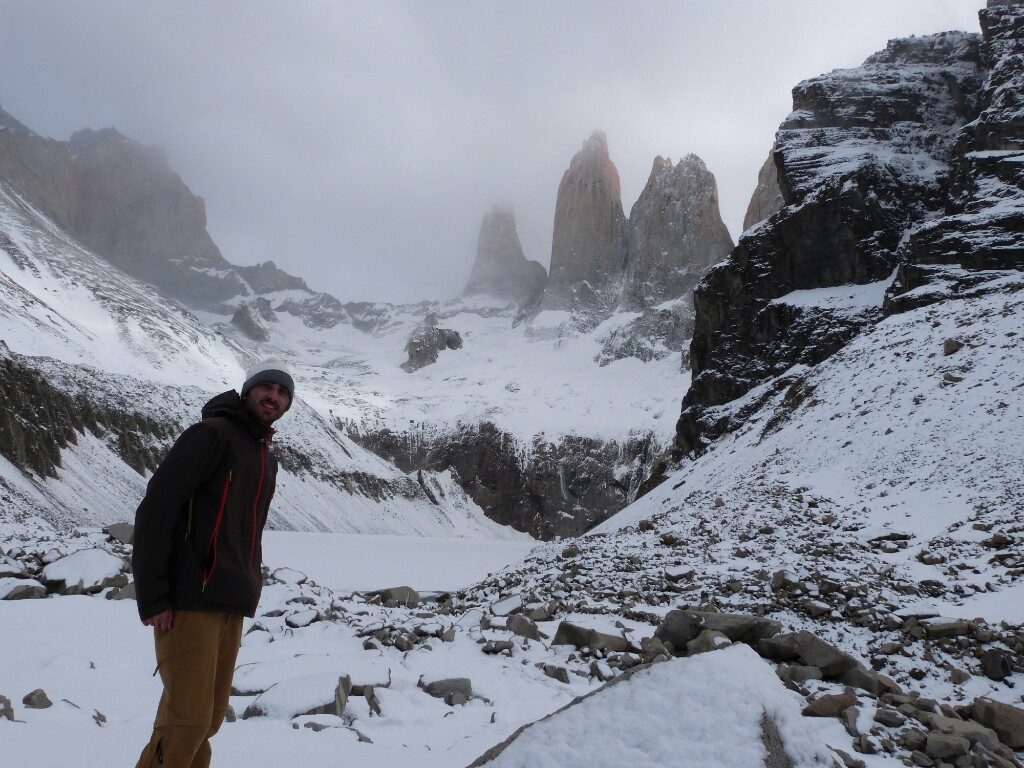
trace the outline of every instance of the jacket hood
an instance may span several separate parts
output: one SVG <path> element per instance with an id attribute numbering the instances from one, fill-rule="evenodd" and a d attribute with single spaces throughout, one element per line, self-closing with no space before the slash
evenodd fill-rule
<path id="1" fill-rule="evenodd" d="M 249 431 L 257 440 L 269 437 L 274 434 L 274 429 L 263 424 L 256 419 L 246 410 L 239 394 L 236 390 L 229 390 L 214 397 L 205 404 L 202 409 L 202 418 L 223 417 L 237 422 Z"/>

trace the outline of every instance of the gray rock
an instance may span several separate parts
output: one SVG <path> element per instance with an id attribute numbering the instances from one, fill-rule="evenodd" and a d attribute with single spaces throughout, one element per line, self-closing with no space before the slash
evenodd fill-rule
<path id="1" fill-rule="evenodd" d="M 373 686 L 364 686 L 363 691 L 363 695 L 370 710 L 371 716 L 375 715 L 380 716 L 382 711 L 379 699 L 376 694 Z"/>
<path id="2" fill-rule="evenodd" d="M 28 708 L 33 709 L 45 709 L 52 706 L 52 702 L 47 695 L 42 689 L 36 689 L 23 697 L 22 703 Z"/>
<path id="3" fill-rule="evenodd" d="M 114 540 L 126 545 L 130 545 L 133 543 L 134 527 L 132 523 L 125 522 L 121 523 L 116 523 L 103 529 L 105 533 Z"/>
<path id="4" fill-rule="evenodd" d="M 565 684 L 569 683 L 568 671 L 563 667 L 546 663 L 543 668 L 545 675 L 549 677 Z"/>
<path id="5" fill-rule="evenodd" d="M 758 643 L 758 650 L 762 655 L 781 660 L 802 659 L 805 664 L 818 667 L 826 678 L 837 678 L 858 666 L 857 660 L 806 630 L 773 637 L 769 640 Z"/>
<path id="6" fill-rule="evenodd" d="M 881 706 L 877 708 L 873 718 L 874 721 L 889 727 L 901 727 L 906 721 L 906 716 L 891 707 Z"/>
<path id="7" fill-rule="evenodd" d="M 0 694 L 0 718 L 6 719 L 10 721 L 14 721 L 14 712 L 12 702 L 6 697 Z"/>
<path id="8" fill-rule="evenodd" d="M 927 636 L 934 639 L 969 635 L 971 631 L 971 626 L 966 620 L 960 619 L 948 619 L 939 617 L 937 618 L 923 620 L 921 624 L 925 629 Z"/>
<path id="9" fill-rule="evenodd" d="M 46 597 L 47 593 L 46 587 L 37 581 L 33 580 L 25 580 L 24 583 L 20 583 L 11 587 L 3 598 L 5 600 L 37 599 Z"/>
<path id="10" fill-rule="evenodd" d="M 716 650 L 731 645 L 732 641 L 723 633 L 716 630 L 704 630 L 693 640 L 686 644 L 686 654 L 691 656 Z"/>
<path id="11" fill-rule="evenodd" d="M 658 157 L 654 160 L 648 181 L 632 208 L 627 224 L 628 236 L 627 256 L 622 292 L 622 306 L 632 309 L 644 309 L 688 294 L 710 266 L 725 258 L 733 246 L 731 236 L 721 219 L 715 178 L 698 156 L 690 154 L 673 166 L 672 160 Z"/>
<path id="12" fill-rule="evenodd" d="M 622 207 L 619 175 L 609 156 L 606 134 L 596 130 L 572 160 L 559 185 L 556 202 L 549 275 L 540 305 L 541 309 L 564 310 L 584 310 L 605 316 L 618 301 L 628 246 L 627 221 Z"/>
<path id="13" fill-rule="evenodd" d="M 1024 709 L 983 697 L 975 699 L 972 705 L 971 719 L 984 725 L 996 732 L 1002 742 L 1012 749 L 1017 750 L 1024 748 Z"/>
<path id="14" fill-rule="evenodd" d="M 839 718 L 848 734 L 853 738 L 856 739 L 862 736 L 857 725 L 860 714 L 860 709 L 856 706 L 850 706 L 840 712 Z"/>
<path id="15" fill-rule="evenodd" d="M 640 645 L 645 663 L 649 663 L 659 658 L 666 659 L 671 658 L 671 653 L 661 640 L 655 637 L 641 638 Z"/>
<path id="16" fill-rule="evenodd" d="M 416 644 L 416 639 L 415 635 L 400 633 L 394 638 L 394 647 L 401 652 L 406 653 L 414 649 Z"/>
<path id="17" fill-rule="evenodd" d="M 347 703 L 352 691 L 352 681 L 350 675 L 344 675 L 339 677 L 335 692 L 335 714 L 340 717 L 344 714 Z"/>
<path id="18" fill-rule="evenodd" d="M 766 754 L 763 764 L 764 768 L 793 768 L 793 764 L 786 752 L 784 743 L 779 732 L 777 722 L 765 712 L 762 716 L 760 723 L 762 744 L 764 745 Z"/>
<path id="19" fill-rule="evenodd" d="M 496 655 L 503 652 L 511 652 L 515 645 L 511 641 L 503 640 L 488 640 L 483 644 L 482 649 L 483 653 L 490 655 Z"/>
<path id="20" fill-rule="evenodd" d="M 632 647 L 631 643 L 623 637 L 600 632 L 593 629 L 578 626 L 566 621 L 561 621 L 551 645 L 571 645 L 579 649 L 587 648 L 594 650 L 620 652 L 628 650 Z"/>
<path id="21" fill-rule="evenodd" d="M 1013 656 L 1007 651 L 1000 649 L 988 649 L 982 655 L 980 659 L 983 674 L 988 678 L 992 680 L 1001 681 L 1013 673 Z"/>
<path id="22" fill-rule="evenodd" d="M 852 687 L 869 692 L 873 695 L 877 696 L 886 691 L 894 693 L 900 692 L 899 686 L 889 678 L 857 662 L 855 666 L 848 670 L 838 677 L 839 682 Z"/>
<path id="23" fill-rule="evenodd" d="M 517 302 L 521 305 L 532 305 L 538 300 L 543 289 L 547 274 L 543 266 L 535 261 L 528 261 L 525 256 L 518 235 L 513 211 L 496 205 L 483 218 L 477 242 L 477 252 L 469 280 L 463 292 L 464 295 L 485 294 Z"/>
<path id="24" fill-rule="evenodd" d="M 406 373 L 411 373 L 437 361 L 439 352 L 446 349 L 457 350 L 462 348 L 463 342 L 461 335 L 456 330 L 434 327 L 426 327 L 414 333 L 409 339 L 406 345 L 406 351 L 409 359 L 400 366 Z"/>
<path id="25" fill-rule="evenodd" d="M 466 700 L 472 697 L 472 684 L 470 678 L 448 678 L 430 682 L 421 686 L 425 692 L 434 697 L 443 699 L 453 694 L 459 694 Z"/>
<path id="26" fill-rule="evenodd" d="M 552 600 L 547 603 L 538 607 L 531 609 L 529 613 L 529 618 L 535 621 L 547 621 L 551 619 L 556 615 L 558 608 L 558 601 Z"/>
<path id="27" fill-rule="evenodd" d="M 744 231 L 775 214 L 784 207 L 785 203 L 782 196 L 774 156 L 776 147 L 772 145 L 767 158 L 759 171 L 757 184 L 749 202 L 743 221 L 743 227 Z"/>
<path id="28" fill-rule="evenodd" d="M 965 738 L 972 744 L 980 743 L 991 749 L 996 749 L 999 745 L 999 737 L 995 731 L 977 722 L 939 715 L 931 714 L 927 722 L 934 731 Z"/>
<path id="29" fill-rule="evenodd" d="M 796 664 L 782 663 L 777 668 L 776 673 L 783 682 L 790 682 L 798 686 L 802 685 L 809 680 L 822 680 L 822 675 L 821 670 L 816 667 Z"/>
<path id="30" fill-rule="evenodd" d="M 840 749 L 833 747 L 829 747 L 840 759 L 844 768 L 865 768 L 866 766 L 864 761 L 857 759 Z"/>
<path id="31" fill-rule="evenodd" d="M 132 582 L 123 587 L 110 589 L 112 590 L 107 593 L 107 599 L 115 600 L 136 599 L 136 587 L 134 582 Z"/>
<path id="32" fill-rule="evenodd" d="M 541 634 L 536 622 L 521 614 L 511 615 L 506 623 L 506 628 L 518 636 L 537 641 L 541 640 Z"/>
<path id="33" fill-rule="evenodd" d="M 970 742 L 965 738 L 958 736 L 934 731 L 928 734 L 925 752 L 932 759 L 944 760 L 953 759 L 966 755 L 970 750 Z"/>
<path id="34" fill-rule="evenodd" d="M 856 705 L 857 700 L 855 695 L 847 691 L 842 694 L 826 694 L 810 702 L 802 711 L 805 716 L 816 717 L 837 717 L 846 709 Z"/>
<path id="35" fill-rule="evenodd" d="M 722 633 L 733 642 L 743 642 L 754 646 L 761 639 L 771 637 L 781 629 L 779 622 L 755 616 L 684 610 L 673 610 L 668 613 L 655 632 L 655 637 L 666 643 L 671 643 L 677 654 L 705 630 L 714 630 Z"/>
<path id="36" fill-rule="evenodd" d="M 393 606 L 402 606 L 412 608 L 416 607 L 419 603 L 420 598 L 418 592 L 410 587 L 406 586 L 400 586 L 367 593 L 371 597 L 378 597 L 384 605 Z"/>

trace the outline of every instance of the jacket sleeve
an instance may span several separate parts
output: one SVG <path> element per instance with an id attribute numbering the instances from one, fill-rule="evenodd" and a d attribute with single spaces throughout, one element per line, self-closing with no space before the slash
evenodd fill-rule
<path id="1" fill-rule="evenodd" d="M 187 429 L 174 444 L 149 481 L 146 493 L 136 512 L 132 561 L 139 615 L 144 620 L 171 608 L 170 596 L 171 592 L 170 575 L 174 532 L 183 510 L 197 489 L 211 477 L 224 458 L 227 446 L 218 429 L 208 422 L 200 422 Z"/>

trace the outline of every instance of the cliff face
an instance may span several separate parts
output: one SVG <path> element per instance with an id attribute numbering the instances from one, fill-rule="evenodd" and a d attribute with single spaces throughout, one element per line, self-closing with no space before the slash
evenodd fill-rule
<path id="1" fill-rule="evenodd" d="M 225 300 L 246 292 L 243 281 L 234 272 L 216 276 L 204 270 L 229 271 L 231 266 L 223 257 L 207 232 L 205 205 L 168 166 L 165 154 L 158 148 L 144 146 L 126 138 L 112 128 L 99 131 L 85 130 L 73 135 L 68 145 L 74 162 L 77 204 L 70 230 L 80 242 L 129 274 L 158 287 L 169 295 L 194 305 L 214 307 Z"/>
<path id="2" fill-rule="evenodd" d="M 469 280 L 462 295 L 488 294 L 524 305 L 531 305 L 536 302 L 543 289 L 547 274 L 545 269 L 538 262 L 526 260 L 518 235 L 513 211 L 496 206 L 484 216 L 478 238 L 476 257 Z"/>
<path id="3" fill-rule="evenodd" d="M 1021 5 L 992 3 L 981 15 L 984 34 L 950 33 L 894 41 L 855 70 L 840 70 L 802 83 L 793 90 L 794 110 L 776 133 L 775 165 L 785 208 L 744 236 L 726 261 L 711 271 L 695 292 L 695 329 L 691 349 L 692 381 L 677 428 L 677 451 L 696 454 L 731 425 L 717 407 L 741 397 L 758 384 L 798 364 L 813 365 L 834 353 L 866 326 L 921 299 L 919 293 L 901 299 L 902 294 L 935 278 L 939 264 L 970 268 L 1021 268 L 1022 263 L 1021 97 Z M 889 285 L 887 302 L 830 303 L 821 290 L 852 284 Z M 815 296 L 793 294 L 817 289 Z"/>
<path id="4" fill-rule="evenodd" d="M 701 159 L 694 155 L 687 155 L 674 167 L 670 159 L 656 158 L 647 184 L 631 210 L 628 223 L 628 256 L 621 302 L 626 309 L 642 309 L 688 294 L 708 267 L 724 258 L 734 245 L 720 215 L 716 181 Z"/>
<path id="5" fill-rule="evenodd" d="M 918 228 L 910 235 L 906 254 L 907 268 L 901 270 L 900 281 L 905 288 L 915 287 L 925 280 L 922 265 L 934 264 L 953 265 L 975 269 L 1017 268 L 1024 260 L 1024 118 L 1024 5 L 991 2 L 979 13 L 982 31 L 980 61 L 985 77 L 979 100 L 979 114 L 957 136 L 944 215 Z"/>
<path id="6" fill-rule="evenodd" d="M 572 160 L 559 185 L 556 205 L 550 269 L 541 308 L 561 310 L 586 309 L 610 311 L 618 299 L 627 250 L 626 219 L 622 209 L 620 183 L 618 173 L 609 156 L 606 135 L 596 130 Z"/>
<path id="7" fill-rule="evenodd" d="M 191 307 L 231 316 L 262 295 L 294 290 L 308 295 L 287 297 L 274 308 L 298 316 L 309 327 L 330 327 L 351 320 L 339 301 L 330 295 L 312 291 L 303 280 L 284 272 L 272 262 L 250 266 L 233 266 L 222 255 L 208 233 L 204 200 L 194 194 L 169 167 L 163 150 L 134 142 L 112 129 L 79 131 L 66 143 L 39 136 L 0 109 L 0 178 L 81 244 L 125 272 L 157 288 L 162 293 Z"/>

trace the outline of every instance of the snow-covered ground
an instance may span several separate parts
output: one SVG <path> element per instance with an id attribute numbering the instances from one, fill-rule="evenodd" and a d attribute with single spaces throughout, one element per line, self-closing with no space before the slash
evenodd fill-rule
<path id="1" fill-rule="evenodd" d="M 633 434 L 652 434 L 662 446 L 671 442 L 680 398 L 688 383 L 688 372 L 681 371 L 681 350 L 647 363 L 630 357 L 599 367 L 597 360 L 606 339 L 618 328 L 636 318 L 636 313 L 618 313 L 587 334 L 572 330 L 562 313 L 545 312 L 529 322 L 514 326 L 514 309 L 487 297 L 473 297 L 428 306 L 438 317 L 437 326 L 457 331 L 463 340 L 462 349 L 441 351 L 435 363 L 408 374 L 399 366 L 407 360 L 406 343 L 429 310 L 420 305 L 388 307 L 388 321 L 370 334 L 345 323 L 329 329 L 309 328 L 299 318 L 280 312 L 276 321 L 265 323 L 269 341 L 253 345 L 258 355 L 278 355 L 293 363 L 299 377 L 302 398 L 324 413 L 355 429 L 388 429 L 430 437 L 487 421 L 528 447 L 538 437 L 554 442 L 567 434 L 618 442 Z M 200 314 L 205 321 L 247 343 L 217 315 Z"/>
<path id="2" fill-rule="evenodd" d="M 466 765 L 518 728 L 597 688 L 599 683 L 575 676 L 567 685 L 545 676 L 534 664 L 561 658 L 543 643 L 522 643 L 514 659 L 480 654 L 478 615 L 451 617 L 455 641 L 432 641 L 406 654 L 364 648 L 352 624 L 322 622 L 292 631 L 259 632 L 274 620 L 249 621 L 235 677 L 235 687 L 243 690 L 283 680 L 260 697 L 269 715 L 226 724 L 214 741 L 215 764 L 225 766 L 348 764 L 388 767 L 413 761 L 424 768 Z M 90 768 L 132 764 L 147 739 L 161 687 L 154 675 L 151 631 L 140 625 L 133 602 L 81 596 L 1 603 L 0 653 L 6 660 L 0 691 L 14 702 L 15 722 L 0 719 L 0 752 L 6 765 L 73 765 Z M 784 689 L 767 665 L 748 650 L 738 649 L 657 666 L 647 672 L 647 680 L 616 688 L 611 703 L 544 723 L 544 739 L 522 740 L 502 758 L 501 765 L 563 766 L 575 747 L 588 749 L 587 765 L 623 765 L 618 759 L 632 754 L 630 765 L 654 766 L 673 753 L 687 766 L 752 766 L 762 751 L 758 729 L 762 709 L 775 716 L 797 765 L 810 765 L 824 750 L 824 738 L 799 717 L 800 697 Z M 385 537 L 314 537 L 304 534 L 272 534 L 267 546 L 270 567 L 313 567 L 325 583 L 344 584 L 370 579 L 361 566 L 344 555 L 356 548 L 390 575 L 406 576 L 411 584 L 453 584 L 486 568 L 497 570 L 512 554 L 507 546 L 419 540 L 425 545 L 412 549 L 409 540 Z M 355 684 L 377 683 L 381 714 L 372 716 L 367 702 L 353 696 L 346 709 L 349 726 L 333 715 L 291 717 L 297 709 L 313 707 L 333 691 L 340 673 L 349 674 Z M 426 694 L 416 683 L 458 676 L 471 679 L 473 699 L 454 708 Z M 290 584 L 268 587 L 261 614 L 287 606 L 293 590 Z M 21 705 L 21 697 L 41 687 L 54 706 L 34 710 Z M 335 605 L 342 613 L 380 613 L 380 609 L 344 599 Z M 238 694 L 231 704 L 240 717 L 255 697 Z M 311 544 L 322 553 L 336 546 L 339 556 L 332 560 L 310 553 Z M 743 696 L 743 712 L 734 709 Z"/>

